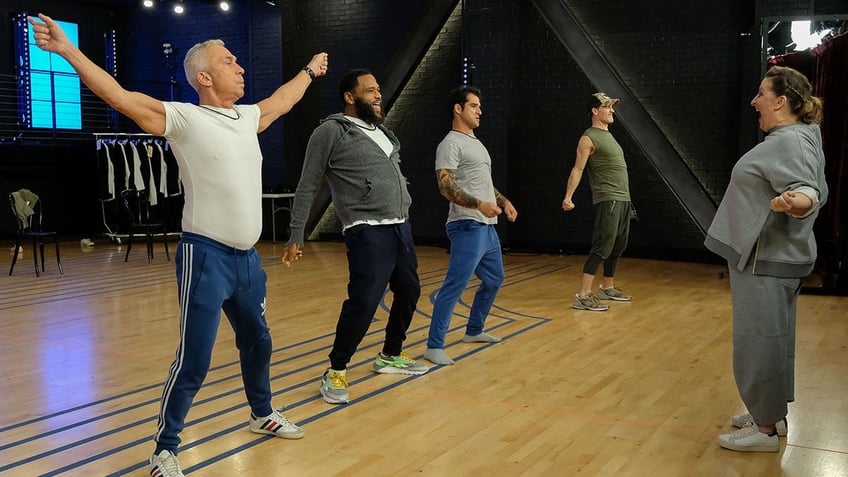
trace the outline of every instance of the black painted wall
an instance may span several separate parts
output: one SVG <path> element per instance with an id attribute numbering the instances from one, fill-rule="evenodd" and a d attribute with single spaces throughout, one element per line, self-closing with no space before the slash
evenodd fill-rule
<path id="1" fill-rule="evenodd" d="M 579 135 L 588 124 L 583 102 L 595 90 L 529 0 L 465 0 L 447 25 L 388 113 L 387 122 L 403 142 L 402 158 L 413 196 L 412 219 L 418 243 L 444 243 L 445 200 L 438 195 L 432 166 L 435 146 L 451 125 L 441 102 L 449 89 L 459 85 L 462 56 L 469 56 L 474 64 L 473 83 L 483 89 L 483 119 L 478 134 L 492 154 L 496 186 L 516 204 L 520 214 L 517 223 L 499 225 L 503 241 L 514 250 L 586 252 L 591 232 L 591 202 L 587 184 L 582 184 L 575 198 L 579 209 L 567 214 L 559 209 Z M 191 14 L 179 19 L 166 11 L 145 11 L 134 3 L 121 7 L 102 2 L 31 1 L 9 0 L 0 5 L 4 20 L 21 9 L 40 10 L 82 25 L 83 49 L 94 58 L 103 58 L 103 34 L 113 27 L 118 33 L 119 80 L 127 87 L 169 100 L 173 75 L 174 100 L 196 101 L 182 74 L 182 56 L 195 41 L 221 37 L 247 71 L 246 103 L 263 99 L 319 51 L 330 52 L 330 73 L 317 81 L 289 115 L 260 137 L 265 159 L 265 186 L 293 188 L 297 182 L 307 139 L 321 118 L 340 109 L 337 81 L 348 68 L 367 67 L 380 79 L 407 34 L 426 10 L 428 1 L 364 0 L 286 0 L 273 7 L 260 0 L 235 1 L 233 11 L 222 15 L 214 5 L 188 0 Z M 736 158 L 757 141 L 756 121 L 748 103 L 759 81 L 759 18 L 763 16 L 847 13 L 842 0 L 769 0 L 700 2 L 604 0 L 585 2 L 566 0 L 606 57 L 643 103 L 714 200 L 719 201 Z M 624 147 L 631 175 L 631 190 L 641 220 L 634 225 L 628 255 L 710 260 L 701 245 L 702 235 L 621 124 L 611 128 Z M 0 194 L 29 181 L 48 187 L 61 197 L 73 197 L 88 182 L 94 157 L 92 145 L 54 146 L 38 154 L 17 145 L 0 145 Z M 64 228 L 75 233 L 99 233 L 99 206 L 83 200 L 66 214 Z M 11 46 L 0 49 L 0 73 L 11 74 Z M 11 45 L 10 23 L 6 20 L 0 29 L 4 44 Z M 171 59 L 162 52 L 165 41 L 174 45 Z M 122 130 L 133 131 L 135 127 L 124 120 Z"/>
<path id="2" fill-rule="evenodd" d="M 0 205 L 0 238 L 14 237 L 15 223 L 10 212 L 7 198 L 9 193 L 22 188 L 27 188 L 37 193 L 44 201 L 45 226 L 67 234 L 94 234 L 103 231 L 100 205 L 96 195 L 96 175 L 94 138 L 89 143 L 41 141 L 37 143 L 3 140 L 0 144 Z M 14 42 L 12 19 L 17 13 L 26 12 L 32 15 L 43 12 L 55 18 L 79 23 L 79 39 L 81 48 L 90 53 L 101 66 L 105 53 L 103 34 L 115 24 L 115 15 L 101 7 L 62 1 L 38 1 L 4 0 L 0 5 L 0 74 L 11 76 L 15 75 Z M 3 242 L 11 247 L 14 241 Z M 2 94 L 14 94 L 13 89 Z"/>

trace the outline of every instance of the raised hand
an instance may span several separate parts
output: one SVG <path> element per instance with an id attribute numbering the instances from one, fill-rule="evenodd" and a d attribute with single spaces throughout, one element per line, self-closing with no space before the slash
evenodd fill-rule
<path id="1" fill-rule="evenodd" d="M 308 67 L 314 72 L 316 76 L 322 76 L 326 74 L 328 70 L 328 54 L 324 52 L 314 55 L 308 64 Z"/>
<path id="2" fill-rule="evenodd" d="M 61 53 L 66 46 L 71 44 L 67 36 L 59 25 L 49 16 L 42 14 L 38 14 L 40 22 L 32 17 L 27 18 L 32 27 L 36 44 L 41 50 L 57 53 Z"/>

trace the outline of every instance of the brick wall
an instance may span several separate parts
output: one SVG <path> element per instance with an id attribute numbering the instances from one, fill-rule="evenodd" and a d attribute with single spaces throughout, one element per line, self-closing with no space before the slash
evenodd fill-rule
<path id="1" fill-rule="evenodd" d="M 398 136 L 402 143 L 401 159 L 413 201 L 410 211 L 414 234 L 418 243 L 448 244 L 444 228 L 449 202 L 441 196 L 437 186 L 434 165 L 436 147 L 451 127 L 451 113 L 447 101 L 449 91 L 461 85 L 462 58 L 461 43 L 461 5 L 456 8 L 408 82 L 387 116 L 386 123 Z"/>
<path id="2" fill-rule="evenodd" d="M 325 116 L 343 110 L 338 91 L 338 83 L 345 72 L 355 68 L 365 68 L 371 70 L 379 82 L 398 48 L 426 7 L 426 2 L 399 2 L 391 0 L 347 0 L 343 2 L 328 0 L 296 0 L 282 2 L 284 74 L 288 78 L 302 67 L 315 52 L 328 51 L 330 68 L 327 75 L 312 85 L 305 98 L 285 119 L 285 140 L 286 172 L 281 181 L 293 189 L 298 180 L 309 135 Z"/>

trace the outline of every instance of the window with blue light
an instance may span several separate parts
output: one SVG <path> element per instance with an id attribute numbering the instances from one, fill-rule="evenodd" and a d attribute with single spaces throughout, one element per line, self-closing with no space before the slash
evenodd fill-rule
<path id="1" fill-rule="evenodd" d="M 17 33 L 21 36 L 26 32 L 27 40 L 23 49 L 19 54 L 19 88 L 23 106 L 22 117 L 27 126 L 32 128 L 81 129 L 81 90 L 79 77 L 69 63 L 57 54 L 46 52 L 37 47 L 32 29 L 24 21 L 17 23 L 22 30 Z M 57 21 L 72 43 L 78 47 L 78 25 L 73 23 Z"/>

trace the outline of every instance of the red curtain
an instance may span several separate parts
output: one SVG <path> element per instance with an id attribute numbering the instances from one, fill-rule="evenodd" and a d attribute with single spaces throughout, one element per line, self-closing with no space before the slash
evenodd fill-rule
<path id="1" fill-rule="evenodd" d="M 824 100 L 824 112 L 821 126 L 826 160 L 826 173 L 829 190 L 828 202 L 820 214 L 816 229 L 820 243 L 823 239 L 836 250 L 830 250 L 836 263 L 828 264 L 829 274 L 836 274 L 841 286 L 832 282 L 833 287 L 848 288 L 848 276 L 837 275 L 848 275 L 848 214 L 848 34 L 843 34 L 825 42 L 814 49 L 775 57 L 769 60 L 770 65 L 789 66 L 805 74 L 810 80 L 813 87 L 813 94 Z"/>

